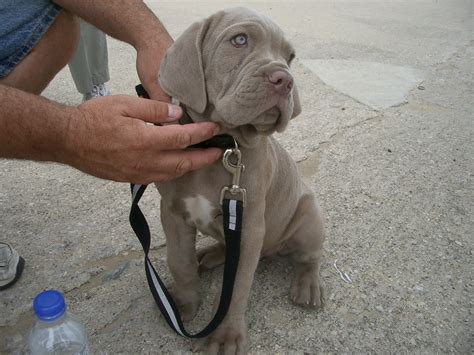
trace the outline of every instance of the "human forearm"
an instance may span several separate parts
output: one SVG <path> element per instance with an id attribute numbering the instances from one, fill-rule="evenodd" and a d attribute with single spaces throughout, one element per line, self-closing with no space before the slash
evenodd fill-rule
<path id="1" fill-rule="evenodd" d="M 143 2 L 139 0 L 116 0 L 112 1 L 94 0 L 53 0 L 60 6 L 84 19 L 108 34 L 122 41 L 129 43 L 137 49 L 144 48 L 152 44 L 160 43 L 165 51 L 173 40 L 159 20 Z"/>
<path id="2" fill-rule="evenodd" d="M 219 128 L 214 123 L 206 122 L 196 124 L 157 126 L 145 123 L 159 123 L 176 121 L 182 113 L 179 107 L 157 101 L 125 96 L 109 96 L 91 100 L 77 107 L 70 107 L 54 103 L 45 99 L 0 84 L 0 158 L 11 158 L 58 162 L 72 166 L 82 171 L 98 177 L 117 181 L 143 183 L 165 181 L 213 163 L 221 154 L 221 150 L 212 148 L 204 150 L 182 150 L 187 147 L 207 139 L 218 132 Z"/>
<path id="3" fill-rule="evenodd" d="M 27 159 L 45 161 L 61 161 L 69 122 L 73 109 L 50 101 L 46 99 L 12 88 L 0 84 L 0 158 Z"/>

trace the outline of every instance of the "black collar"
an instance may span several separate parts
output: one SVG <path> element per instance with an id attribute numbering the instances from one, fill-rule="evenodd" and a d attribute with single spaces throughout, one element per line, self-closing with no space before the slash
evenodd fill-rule
<path id="1" fill-rule="evenodd" d="M 224 150 L 234 148 L 235 146 L 234 138 L 228 134 L 221 134 L 213 137 L 207 140 L 191 146 L 188 148 L 199 148 L 203 149 L 208 148 L 220 148 Z M 183 125 L 186 124 L 194 123 L 194 122 L 187 112 L 187 110 L 185 106 L 181 104 L 181 107 L 183 111 L 183 114 L 179 121 L 179 123 Z"/>

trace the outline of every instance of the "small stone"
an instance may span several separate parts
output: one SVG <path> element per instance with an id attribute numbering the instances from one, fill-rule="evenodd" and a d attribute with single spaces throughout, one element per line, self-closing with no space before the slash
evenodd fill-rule
<path id="1" fill-rule="evenodd" d="M 455 243 L 460 246 L 462 246 L 462 243 L 459 241 L 455 240 Z"/>
<path id="2" fill-rule="evenodd" d="M 375 307 L 379 312 L 384 313 L 384 308 L 380 305 L 379 305 Z"/>
<path id="3" fill-rule="evenodd" d="M 425 90 L 425 87 L 421 85 L 419 85 L 418 88 L 420 90 Z"/>
<path id="4" fill-rule="evenodd" d="M 95 276 L 102 272 L 103 270 L 104 272 L 104 268 L 101 266 L 99 267 L 94 267 L 88 270 L 88 271 L 91 276 Z"/>
<path id="5" fill-rule="evenodd" d="M 121 263 L 117 268 L 105 274 L 102 280 L 106 282 L 118 279 L 123 272 L 129 265 L 129 261 L 128 261 Z"/>

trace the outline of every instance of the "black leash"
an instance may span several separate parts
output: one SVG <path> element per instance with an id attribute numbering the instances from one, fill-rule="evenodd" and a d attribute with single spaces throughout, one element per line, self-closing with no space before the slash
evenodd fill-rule
<path id="1" fill-rule="evenodd" d="M 245 189 L 240 188 L 239 183 L 240 175 L 244 168 L 241 162 L 240 150 L 232 137 L 227 135 L 218 136 L 218 142 L 206 141 L 204 147 L 214 146 L 227 148 L 223 157 L 224 166 L 233 176 L 233 184 L 222 189 L 220 202 L 223 209 L 223 223 L 226 247 L 226 251 L 223 278 L 223 284 L 218 309 L 209 324 L 201 331 L 195 334 L 188 333 L 184 327 L 178 309 L 168 291 L 153 266 L 148 256 L 150 248 L 151 239 L 149 227 L 145 217 L 140 209 L 138 203 L 148 185 L 131 184 L 132 204 L 129 219 L 130 223 L 142 246 L 145 254 L 145 268 L 147 280 L 152 294 L 161 312 L 169 325 L 177 334 L 191 338 L 200 338 L 208 335 L 217 328 L 227 313 L 231 301 L 240 253 L 240 246 L 243 210 L 245 203 Z M 140 84 L 136 88 L 138 96 L 148 98 L 147 93 Z M 232 163 L 230 159 L 234 154 L 237 158 L 237 163 Z M 229 137 L 233 141 L 230 146 Z M 225 198 L 229 194 L 232 198 Z"/>

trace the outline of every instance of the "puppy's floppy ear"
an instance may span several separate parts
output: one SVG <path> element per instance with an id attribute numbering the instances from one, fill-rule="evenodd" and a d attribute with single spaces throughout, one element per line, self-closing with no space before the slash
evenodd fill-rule
<path id="1" fill-rule="evenodd" d="M 207 19 L 191 25 L 176 41 L 167 51 L 161 64 L 158 78 L 160 85 L 165 92 L 198 113 L 203 113 L 207 105 L 207 98 L 202 55 L 202 47 L 204 38 L 211 22 Z"/>
<path id="2" fill-rule="evenodd" d="M 299 115 L 302 111 L 299 95 L 299 93 L 296 85 L 295 84 L 292 91 L 293 103 L 293 112 L 291 118 L 292 119 Z"/>

